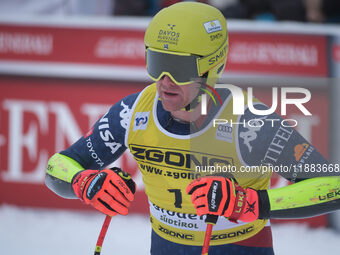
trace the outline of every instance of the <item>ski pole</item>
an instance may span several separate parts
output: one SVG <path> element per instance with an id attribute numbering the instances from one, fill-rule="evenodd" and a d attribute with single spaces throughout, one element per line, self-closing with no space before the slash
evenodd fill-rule
<path id="1" fill-rule="evenodd" d="M 106 234 L 109 227 L 110 223 L 112 217 L 107 215 L 104 221 L 97 241 L 95 250 L 94 255 L 100 255 L 104 239 L 105 239 Z"/>
<path id="2" fill-rule="evenodd" d="M 218 216 L 216 215 L 207 214 L 207 216 L 205 220 L 205 224 L 206 222 L 207 224 L 204 241 L 202 249 L 202 255 L 208 255 L 209 248 L 212 231 L 213 225 L 215 225 L 218 219 Z"/>

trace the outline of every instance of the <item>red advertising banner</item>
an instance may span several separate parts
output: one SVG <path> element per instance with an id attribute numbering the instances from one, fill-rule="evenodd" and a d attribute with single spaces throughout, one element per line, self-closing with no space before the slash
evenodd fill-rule
<path id="1" fill-rule="evenodd" d="M 145 71 L 145 60 L 144 29 L 136 26 L 131 28 L 103 27 L 87 28 L 85 23 L 82 27 L 69 25 L 40 25 L 0 24 L 0 61 L 8 66 L 8 62 L 25 64 L 38 68 L 44 67 L 42 63 L 55 64 L 67 64 L 72 66 L 83 65 L 100 68 L 104 66 L 119 70 L 123 67 L 131 71 L 131 76 L 138 75 L 140 80 L 145 80 L 147 76 L 146 72 L 135 74 L 136 67 Z M 327 55 L 327 37 L 322 35 L 295 34 L 270 32 L 266 33 L 260 32 L 244 32 L 230 31 L 230 48 L 227 68 L 228 72 L 260 74 L 304 76 L 323 77 L 328 76 Z M 63 65 L 58 68 L 70 68 Z M 112 69 L 106 71 L 112 73 Z"/>
<path id="2" fill-rule="evenodd" d="M 0 115 L 1 119 L 0 138 L 0 204 L 4 203 L 28 206 L 50 207 L 57 208 L 86 208 L 80 201 L 63 199 L 57 196 L 44 186 L 45 168 L 49 157 L 72 144 L 90 129 L 96 120 L 102 116 L 112 104 L 129 94 L 135 93 L 143 88 L 141 84 L 93 82 L 85 81 L 35 79 L 19 79 L 2 77 L 0 84 Z M 137 164 L 126 153 L 116 164 L 132 174 L 133 178 L 137 181 L 137 187 L 136 200 L 133 205 L 132 211 L 145 213 L 148 209 L 140 174 L 137 170 Z"/>
<path id="3" fill-rule="evenodd" d="M 31 26 L 15 25 L 0 25 L 0 59 L 27 61 L 38 61 L 70 63 L 97 64 L 102 64 L 134 66 L 145 66 L 144 55 L 145 55 L 144 42 L 144 31 L 136 30 L 108 28 L 86 28 Z"/>
<path id="4" fill-rule="evenodd" d="M 334 61 L 339 63 L 340 61 L 340 45 L 333 45 L 332 52 L 332 56 Z"/>
<path id="5" fill-rule="evenodd" d="M 256 73 L 296 75 L 325 77 L 328 76 L 326 37 L 324 36 L 288 34 L 262 33 L 239 33 L 235 32 L 230 34 L 230 44 L 229 61 L 227 67 L 229 71 Z"/>

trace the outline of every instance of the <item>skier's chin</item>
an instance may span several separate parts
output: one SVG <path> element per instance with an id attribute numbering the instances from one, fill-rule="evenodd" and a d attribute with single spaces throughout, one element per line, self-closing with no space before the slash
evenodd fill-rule
<path id="1" fill-rule="evenodd" d="M 171 100 L 162 100 L 162 105 L 165 110 L 170 112 L 179 111 L 182 107 L 183 109 L 182 103 L 175 102 Z"/>

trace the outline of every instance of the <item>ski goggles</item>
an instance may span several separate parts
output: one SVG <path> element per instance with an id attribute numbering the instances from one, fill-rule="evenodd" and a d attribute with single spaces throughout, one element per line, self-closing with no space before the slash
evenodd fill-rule
<path id="1" fill-rule="evenodd" d="M 224 61 L 228 51 L 228 41 L 226 40 L 224 44 L 215 52 L 207 56 L 203 57 L 196 55 L 185 53 L 179 53 L 156 49 L 150 47 L 146 49 L 146 64 L 148 73 L 151 78 L 155 81 L 159 81 L 164 75 L 168 75 L 177 85 L 184 85 L 192 83 L 196 81 L 201 78 L 207 72 L 219 64 Z"/>

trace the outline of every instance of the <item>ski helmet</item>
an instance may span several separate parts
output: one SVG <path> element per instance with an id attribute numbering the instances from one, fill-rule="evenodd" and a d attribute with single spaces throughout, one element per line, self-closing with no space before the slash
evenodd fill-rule
<path id="1" fill-rule="evenodd" d="M 161 79 L 164 75 L 168 75 L 176 84 L 181 85 L 189 84 L 198 79 L 206 78 L 205 83 L 211 86 L 215 84 L 223 72 L 226 63 L 228 50 L 228 38 L 226 21 L 222 13 L 214 7 L 206 4 L 195 2 L 182 2 L 163 9 L 154 16 L 147 29 L 145 35 L 144 40 L 146 48 L 146 65 L 149 76 L 155 81 Z"/>

